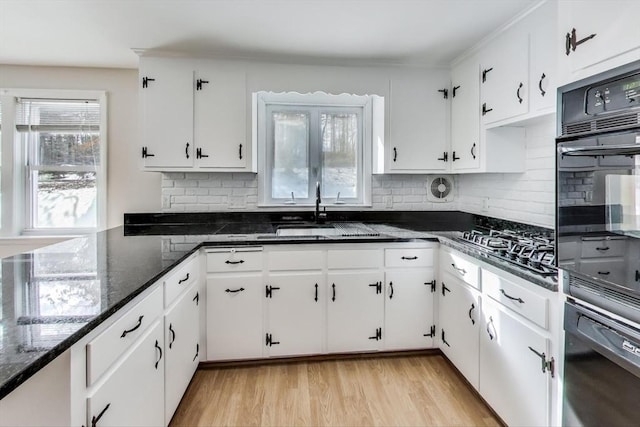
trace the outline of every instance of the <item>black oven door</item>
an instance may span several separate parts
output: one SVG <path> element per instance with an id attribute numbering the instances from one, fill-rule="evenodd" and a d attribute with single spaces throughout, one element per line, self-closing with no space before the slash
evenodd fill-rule
<path id="1" fill-rule="evenodd" d="M 638 401 L 640 394 L 640 331 L 600 313 L 568 301 L 565 305 L 565 351 L 562 426 L 630 426 L 639 424 Z"/>

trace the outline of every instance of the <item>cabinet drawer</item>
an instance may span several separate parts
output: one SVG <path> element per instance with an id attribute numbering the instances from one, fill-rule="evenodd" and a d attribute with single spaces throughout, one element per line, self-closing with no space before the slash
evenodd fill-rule
<path id="1" fill-rule="evenodd" d="M 592 258 L 615 257 L 622 257 L 625 255 L 626 247 L 626 239 L 605 239 L 589 240 L 583 239 L 582 243 L 581 256 L 583 258 Z"/>
<path id="2" fill-rule="evenodd" d="M 381 249 L 350 249 L 346 250 L 328 250 L 328 269 L 351 269 L 374 268 L 380 268 L 383 262 L 382 251 Z"/>
<path id="3" fill-rule="evenodd" d="M 141 337 L 146 329 L 161 315 L 163 310 L 162 296 L 162 289 L 158 286 L 154 291 L 120 317 L 120 318 L 86 346 L 87 356 L 87 385 L 91 385 L 130 347 Z"/>
<path id="4" fill-rule="evenodd" d="M 223 250 L 217 250 L 207 251 L 207 272 L 223 272 L 248 271 L 258 271 L 262 270 L 262 259 L 263 253 L 261 248 L 252 250 L 242 249 L 232 249 L 226 248 Z"/>
<path id="5" fill-rule="evenodd" d="M 390 267 L 431 267 L 434 263 L 434 250 L 431 248 L 421 248 L 417 249 L 385 249 L 385 266 Z"/>
<path id="6" fill-rule="evenodd" d="M 324 257 L 323 251 L 317 250 L 302 250 L 298 251 L 274 251 L 268 253 L 268 269 L 272 271 L 277 270 L 307 270 L 322 269 L 323 265 Z"/>
<path id="7" fill-rule="evenodd" d="M 198 278 L 199 273 L 198 262 L 199 258 L 197 257 L 188 260 L 177 267 L 172 274 L 171 273 L 164 282 L 164 297 L 165 307 L 168 307 L 172 302 Z"/>
<path id="8" fill-rule="evenodd" d="M 582 260 L 579 265 L 579 271 L 584 274 L 614 283 L 625 283 L 625 277 L 627 273 L 625 269 L 625 260 L 603 260 L 593 259 L 591 260 Z M 635 277 L 629 277 L 630 282 L 635 279 Z"/>
<path id="9" fill-rule="evenodd" d="M 451 275 L 460 279 L 477 289 L 481 288 L 479 279 L 480 275 L 480 267 L 472 261 L 456 252 L 442 251 L 440 253 L 440 267 L 441 271 L 450 273 Z"/>
<path id="10" fill-rule="evenodd" d="M 546 329 L 548 328 L 548 307 L 549 303 L 547 298 L 506 279 L 488 271 L 482 269 L 482 282 L 483 290 L 488 296 L 514 311 L 522 315 L 536 324 Z"/>

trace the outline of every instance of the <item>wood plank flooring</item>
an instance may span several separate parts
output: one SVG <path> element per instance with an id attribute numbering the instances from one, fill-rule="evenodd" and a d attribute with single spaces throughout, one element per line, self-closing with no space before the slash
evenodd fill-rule
<path id="1" fill-rule="evenodd" d="M 499 421 L 448 362 L 440 355 L 425 355 L 286 363 L 244 367 L 201 369 L 197 371 L 169 426 L 422 426 L 500 426 Z"/>

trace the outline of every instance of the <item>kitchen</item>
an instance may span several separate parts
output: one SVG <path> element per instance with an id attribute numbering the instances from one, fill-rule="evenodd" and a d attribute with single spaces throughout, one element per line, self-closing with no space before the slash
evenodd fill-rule
<path id="1" fill-rule="evenodd" d="M 246 234 L 273 234 L 273 223 L 285 223 L 284 217 L 264 219 L 260 211 L 293 212 L 303 216 L 290 222 L 309 221 L 313 214 L 314 182 L 307 182 L 308 191 L 282 198 L 279 206 L 265 209 L 264 195 L 269 186 L 259 163 L 264 146 L 253 135 L 253 93 L 262 91 L 307 93 L 322 90 L 332 94 L 378 95 L 384 98 L 382 145 L 371 146 L 371 188 L 362 194 L 364 208 L 353 207 L 346 194 L 322 193 L 329 222 L 365 223 L 370 229 L 380 222 L 416 232 L 462 230 L 477 218 L 492 217 L 553 231 L 555 224 L 555 88 L 639 59 L 634 26 L 612 25 L 610 30 L 582 30 L 572 19 L 588 24 L 604 10 L 612 9 L 609 2 L 587 2 L 588 7 L 567 2 L 521 2 L 488 28 L 499 28 L 473 50 L 471 41 L 443 67 L 403 66 L 334 59 L 326 62 L 300 57 L 296 60 L 275 56 L 249 60 L 228 55 L 222 60 L 154 56 L 154 52 L 138 50 L 140 69 L 59 67 L 55 59 L 30 59 L 32 66 L 16 65 L 29 62 L 17 59 L 0 66 L 0 88 L 108 90 L 108 174 L 104 229 L 127 224 L 130 233 L 162 227 L 152 222 L 175 221 L 169 226 L 183 229 L 188 222 L 193 229 L 208 223 L 237 224 L 218 234 L 232 236 L 240 249 L 225 261 L 235 262 L 234 255 L 258 256 L 253 252 L 240 250 Z M 221 75 L 243 75 L 240 98 L 224 93 L 224 108 L 213 104 L 213 120 L 228 135 L 246 134 L 239 151 L 234 143 L 233 158 L 244 162 L 240 165 L 207 166 L 204 162 L 211 153 L 198 144 L 197 132 L 191 145 L 181 145 L 179 154 L 169 153 L 168 160 L 192 164 L 161 165 L 163 144 L 157 140 L 178 128 L 184 117 L 198 123 L 198 101 L 193 94 L 184 105 L 190 112 L 172 112 L 172 124 L 162 115 L 160 99 L 148 95 L 163 82 L 157 76 L 171 67 L 154 68 L 156 60 L 198 70 L 213 69 Z M 455 84 L 473 69 L 486 71 L 485 84 L 501 94 L 500 81 L 510 81 L 511 75 L 482 62 L 516 57 L 524 51 L 524 69 L 512 71 L 523 78 L 524 85 L 514 87 L 513 106 L 498 98 L 482 98 L 491 93 L 475 73 L 476 95 L 465 93 L 466 84 Z M 531 320 L 551 345 L 555 361 L 562 360 L 559 337 L 561 329 L 559 294 L 533 288 L 533 299 L 541 298 L 544 314 Z M 166 259 L 152 261 L 158 270 L 146 279 L 162 279 L 158 276 L 200 242 L 217 240 L 205 227 L 197 234 L 208 236 L 203 240 L 168 231 L 161 243 Z M 393 274 L 398 267 L 390 257 L 397 251 L 430 250 L 419 245 L 402 249 L 397 241 L 377 241 L 372 253 L 376 274 Z M 558 379 L 542 385 L 553 389 L 546 398 L 550 409 L 541 424 L 560 424 Z M 308 248 L 327 263 L 308 265 L 325 280 L 332 274 L 331 251 L 344 250 L 330 245 L 320 249 Z M 200 274 L 208 283 L 226 272 L 209 267 L 208 259 L 218 257 L 212 247 L 206 249 L 207 267 Z M 268 259 L 280 257 L 264 237 L 265 275 L 277 270 Z M 495 275 L 491 263 L 482 270 L 482 293 Z M 504 415 L 489 397 L 483 397 L 508 424 L 518 424 L 513 415 Z M 423 266 L 434 274 L 447 251 Z M 183 212 L 220 212 L 218 216 L 179 216 Z M 9 203 L 3 203 L 3 222 L 15 215 Z M 239 227 L 238 223 L 270 224 L 262 230 Z M 167 45 L 165 50 L 187 50 L 186 44 Z M 600 43 L 587 57 L 581 55 L 591 44 Z M 574 47 L 569 28 L 579 28 Z M 3 185 L 12 180 L 3 164 Z M 153 132 L 157 138 L 135 137 L 141 132 Z M 372 231 L 391 236 L 393 230 L 383 228 Z M 150 42 L 137 41 L 132 47 L 153 46 Z M 468 137 L 476 129 L 477 146 Z M 597 36 L 581 43 L 577 42 L 594 32 Z M 493 111 L 481 115 L 482 104 Z M 553 71 L 536 69 L 542 63 Z M 165 216 L 143 215 L 161 211 Z M 426 141 L 420 138 L 427 133 L 433 138 Z M 222 88 L 234 91 L 235 83 Z M 211 300 L 205 301 L 207 317 Z M 638 7 L 634 2 L 626 2 L 627 7 Z M 144 110 L 138 112 L 139 96 Z M 218 87 L 204 82 L 205 89 Z M 196 78 L 212 81 L 203 75 Z"/>

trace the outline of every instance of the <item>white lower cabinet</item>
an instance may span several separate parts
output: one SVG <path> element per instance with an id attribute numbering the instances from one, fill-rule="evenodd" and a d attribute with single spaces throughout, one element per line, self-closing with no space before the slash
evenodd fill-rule
<path id="1" fill-rule="evenodd" d="M 87 399 L 87 425 L 96 426 L 158 426 L 164 424 L 164 373 L 162 320 L 157 320 L 124 357 L 114 369 Z"/>
<path id="2" fill-rule="evenodd" d="M 549 426 L 550 384 L 551 377 L 547 367 L 543 367 L 543 360 L 547 359 L 550 352 L 550 341 L 507 310 L 488 298 L 483 301 L 482 330 L 480 336 L 480 394 L 509 426 Z"/>
<path id="3" fill-rule="evenodd" d="M 479 326 L 481 318 L 479 291 L 447 273 L 443 273 L 438 288 L 440 337 L 440 347 L 442 351 L 464 376 L 474 388 L 479 389 Z"/>
<path id="4" fill-rule="evenodd" d="M 207 278 L 207 360 L 245 359 L 258 358 L 262 357 L 263 330 L 262 323 L 262 307 L 264 288 L 261 274 L 239 274 L 211 277 Z"/>
<path id="5" fill-rule="evenodd" d="M 374 351 L 379 350 L 383 332 L 383 324 L 384 302 L 382 289 L 384 277 L 381 271 L 351 271 L 349 272 L 329 272 L 327 278 L 328 303 L 327 316 L 327 342 L 328 352 L 333 353 L 357 351 Z"/>
<path id="6" fill-rule="evenodd" d="M 323 274 L 319 272 L 310 273 L 304 272 L 280 272 L 269 274 L 265 289 L 265 297 L 267 301 L 267 322 L 264 343 L 268 351 L 269 356 L 282 356 L 319 354 L 323 351 L 324 315 L 324 308 L 326 304 L 325 284 Z"/>
<path id="7" fill-rule="evenodd" d="M 165 425 L 168 425 L 183 395 L 187 388 L 199 362 L 200 344 L 199 324 L 200 318 L 200 292 L 198 284 L 193 284 L 167 312 L 164 319 L 165 339 Z"/>
<path id="8" fill-rule="evenodd" d="M 432 286 L 434 279 L 434 271 L 430 268 L 399 269 L 385 272 L 385 299 L 384 346 L 385 350 L 395 350 L 429 348 L 433 347 L 434 337 L 433 299 L 434 292 Z"/>

